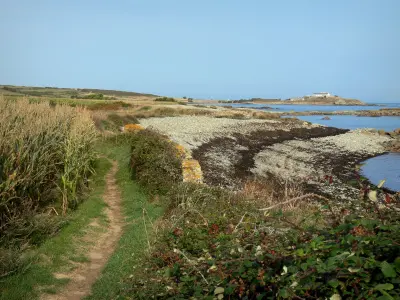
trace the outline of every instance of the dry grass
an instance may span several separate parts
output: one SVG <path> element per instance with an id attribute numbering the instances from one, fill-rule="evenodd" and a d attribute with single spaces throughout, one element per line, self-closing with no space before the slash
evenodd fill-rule
<path id="1" fill-rule="evenodd" d="M 85 109 L 60 105 L 54 106 L 44 102 L 36 103 L 30 103 L 28 99 L 22 99 L 10 101 L 0 97 L 0 233 L 11 232 L 13 226 L 24 228 L 23 224 L 28 223 L 27 216 L 35 217 L 35 211 L 42 211 L 44 207 L 62 198 L 61 209 L 64 214 L 69 207 L 75 206 L 78 201 L 78 193 L 82 186 L 87 183 L 88 177 L 92 170 L 92 164 L 94 157 L 93 143 L 96 137 L 95 127 L 90 115 Z"/>

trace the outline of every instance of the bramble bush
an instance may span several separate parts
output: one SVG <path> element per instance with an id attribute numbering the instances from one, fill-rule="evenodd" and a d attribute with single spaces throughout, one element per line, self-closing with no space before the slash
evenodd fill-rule
<path id="1" fill-rule="evenodd" d="M 400 221 L 398 203 L 395 196 L 385 203 L 367 196 L 345 203 L 312 194 L 299 196 L 299 189 L 283 189 L 276 186 L 266 187 L 266 193 L 260 193 L 262 183 L 258 182 L 256 193 L 234 193 L 218 188 L 186 183 L 180 183 L 176 180 L 163 186 L 166 212 L 154 238 L 149 256 L 125 283 L 120 295 L 140 299 L 148 298 L 157 299 L 351 299 L 400 299 Z M 158 144 L 159 135 L 152 135 L 139 152 L 143 165 L 148 158 L 152 162 L 158 151 L 145 155 L 153 143 Z M 153 168 L 154 172 L 145 178 L 168 178 L 156 172 L 157 168 Z M 278 204 L 294 198 L 303 199 L 284 205 Z M 151 180 L 144 180 L 145 186 L 152 188 Z M 319 199 L 311 202 L 304 199 Z"/>
<path id="2" fill-rule="evenodd" d="M 154 246 L 154 250 L 146 265 L 145 273 L 129 284 L 125 293 L 139 298 L 154 295 L 162 299 L 187 299 L 191 297 L 198 299 L 214 299 L 214 296 L 223 295 L 230 299 L 398 299 L 400 287 L 400 248 L 399 217 L 391 213 L 382 218 L 348 215 L 332 226 L 304 226 L 290 222 L 290 214 L 278 211 L 267 216 L 262 215 L 243 204 L 245 200 L 226 195 L 222 197 L 213 191 L 190 191 L 201 195 L 205 202 L 200 201 L 194 194 L 180 195 L 179 199 L 191 199 L 190 209 L 181 212 L 182 222 L 174 220 Z M 317 224 L 330 213 L 323 211 L 309 216 Z M 239 218 L 242 211 L 247 211 L 248 215 L 241 224 Z M 176 216 L 179 210 L 175 210 L 170 216 Z M 193 198 L 200 202 L 193 205 Z"/>

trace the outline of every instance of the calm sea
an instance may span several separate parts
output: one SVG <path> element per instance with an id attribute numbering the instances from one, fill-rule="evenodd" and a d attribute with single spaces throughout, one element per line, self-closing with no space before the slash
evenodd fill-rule
<path id="1" fill-rule="evenodd" d="M 384 187 L 386 187 L 394 191 L 400 191 L 400 153 L 389 153 L 383 155 L 372 158 L 365 161 L 361 169 L 361 173 L 370 180 L 373 184 L 377 185 L 381 180 L 385 179 Z"/>
<path id="2" fill-rule="evenodd" d="M 397 128 L 400 128 L 400 117 L 366 117 L 335 115 L 328 116 L 332 119 L 330 120 L 322 120 L 323 116 L 311 115 L 313 116 L 296 116 L 296 117 L 306 121 L 323 125 L 347 129 L 370 128 L 382 129 L 386 131 L 392 131 Z M 242 104 L 237 103 L 231 104 L 220 103 L 217 105 L 226 106 L 261 109 L 267 111 L 286 112 L 325 111 L 329 112 L 336 111 L 372 110 L 378 110 L 382 108 L 400 108 L 400 103 L 376 103 L 380 106 L 373 105 L 369 106 L 349 106 L 327 105 L 279 105 L 257 104 Z M 272 108 L 263 108 L 268 106 Z"/>
<path id="3" fill-rule="evenodd" d="M 295 116 L 306 121 L 323 125 L 346 129 L 369 128 L 382 129 L 386 131 L 392 131 L 397 128 L 400 128 L 400 117 L 393 117 L 389 116 L 379 117 L 362 117 L 347 115 L 329 115 L 330 120 L 323 120 L 324 116 L 318 115 L 313 115 L 309 116 Z M 362 174 L 370 180 L 373 184 L 378 184 L 381 179 L 386 179 L 384 186 L 395 191 L 400 191 L 400 153 L 389 153 L 369 159 L 368 159 L 362 167 Z M 328 111 L 326 112 L 339 111 L 368 110 L 377 110 L 383 108 L 400 108 L 400 103 L 377 103 L 378 106 L 373 105 L 369 106 L 358 106 L 316 105 L 280 105 L 258 104 L 220 104 L 218 105 L 227 106 L 249 108 L 257 108 L 267 111 L 294 112 L 317 111 Z M 268 106 L 272 108 L 263 108 Z"/>

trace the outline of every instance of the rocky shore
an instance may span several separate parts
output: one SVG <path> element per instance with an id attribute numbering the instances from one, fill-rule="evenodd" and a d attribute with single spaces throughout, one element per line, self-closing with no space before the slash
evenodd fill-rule
<path id="1" fill-rule="evenodd" d="M 394 139 L 390 136 L 364 130 L 356 130 L 352 131 L 341 129 L 316 125 L 294 119 L 255 120 L 255 119 L 242 120 L 223 118 L 186 116 L 182 117 L 152 118 L 139 120 L 144 127 L 151 127 L 167 135 L 176 142 L 184 146 L 192 152 L 192 156 L 199 161 L 204 175 L 204 182 L 211 185 L 217 185 L 232 189 L 240 189 L 247 179 L 257 177 L 287 181 L 293 181 L 307 185 L 310 190 L 325 194 L 340 193 L 341 197 L 354 197 L 359 191 L 347 183 L 354 179 L 356 166 L 359 162 L 387 151 L 386 146 Z"/>

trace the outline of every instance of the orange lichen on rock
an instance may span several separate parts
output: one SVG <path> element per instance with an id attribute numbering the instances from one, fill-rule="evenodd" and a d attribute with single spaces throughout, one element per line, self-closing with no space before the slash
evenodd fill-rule
<path id="1" fill-rule="evenodd" d="M 187 156 L 187 151 L 184 146 L 178 144 L 177 143 L 175 147 L 178 153 L 178 156 L 182 158 L 186 158 Z"/>
<path id="2" fill-rule="evenodd" d="M 136 132 L 144 129 L 141 125 L 137 124 L 126 124 L 124 127 L 124 131 L 127 132 Z"/>
<path id="3" fill-rule="evenodd" d="M 202 183 L 203 177 L 200 165 L 198 161 L 194 159 L 185 159 L 182 161 L 183 181 L 186 182 Z"/>

